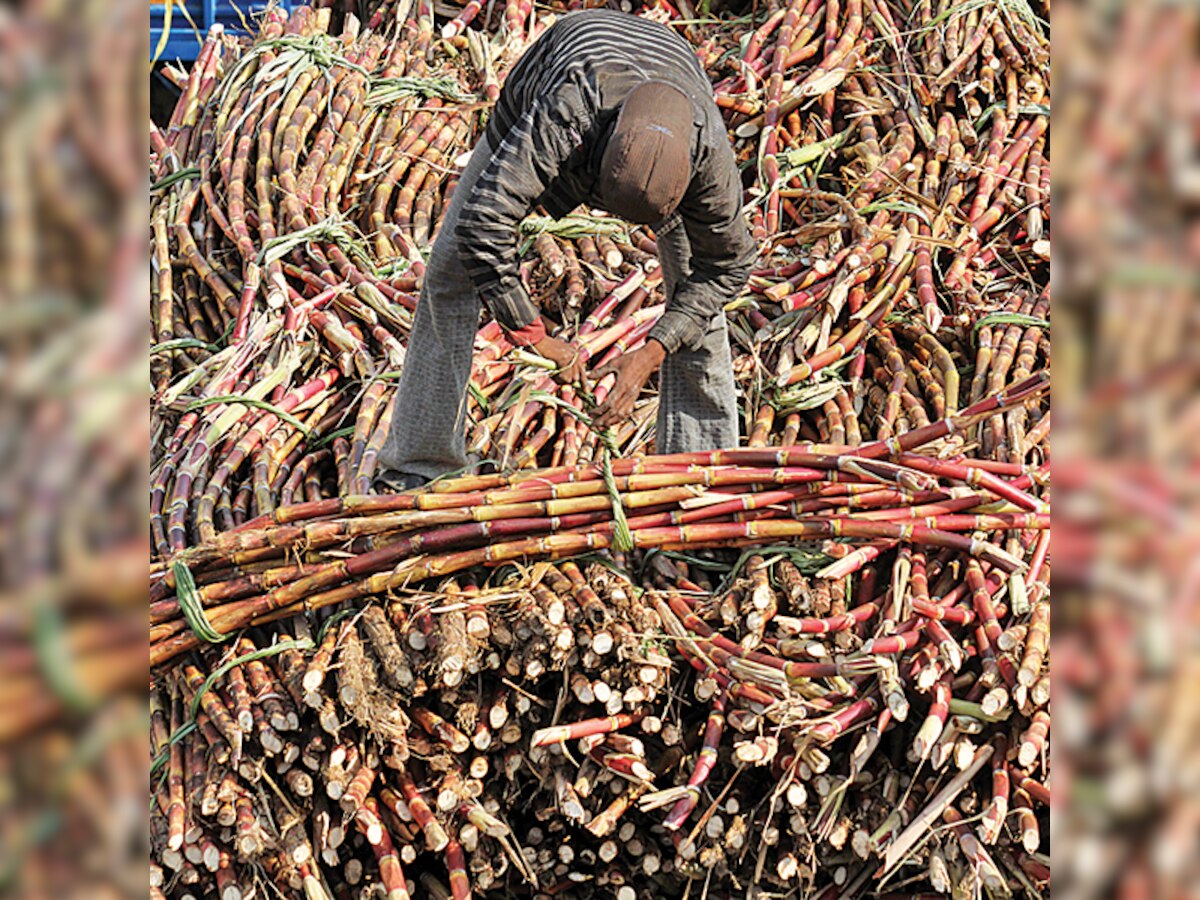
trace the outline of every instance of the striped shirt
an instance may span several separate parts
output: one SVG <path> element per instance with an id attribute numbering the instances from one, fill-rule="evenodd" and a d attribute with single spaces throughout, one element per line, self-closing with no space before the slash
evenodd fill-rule
<path id="1" fill-rule="evenodd" d="M 710 321 L 745 285 L 756 250 L 742 215 L 742 186 L 735 158 L 708 80 L 691 46 L 667 27 L 633 15 L 598 9 L 569 13 L 548 29 L 511 70 L 489 122 L 487 134 L 494 152 L 463 207 L 455 234 L 464 266 L 498 322 L 512 332 L 536 322 L 539 313 L 520 280 L 517 247 L 517 224 L 540 203 L 552 217 L 562 217 L 581 204 L 604 209 L 604 199 L 596 193 L 600 160 L 621 105 L 633 88 L 647 81 L 662 81 L 679 89 L 691 100 L 693 110 L 692 179 L 676 212 L 691 244 L 690 276 L 675 289 L 651 335 L 670 352 L 699 345 Z"/>

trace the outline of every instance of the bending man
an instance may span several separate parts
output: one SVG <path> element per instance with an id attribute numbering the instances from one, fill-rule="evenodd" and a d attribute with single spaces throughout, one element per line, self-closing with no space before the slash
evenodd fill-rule
<path id="1" fill-rule="evenodd" d="M 690 45 L 664 25 L 607 9 L 569 14 L 550 27 L 510 72 L 485 132 L 460 178 L 429 257 L 388 438 L 381 454 L 380 488 L 403 491 L 466 465 L 465 440 L 466 391 L 482 301 L 517 345 L 528 346 L 558 365 L 558 379 L 577 382 L 584 370 L 575 346 L 549 335 L 519 276 L 518 225 L 538 204 L 557 219 L 585 203 L 635 223 L 653 225 L 663 272 L 667 307 L 642 348 L 594 374 L 616 373 L 616 385 L 594 416 L 600 428 L 627 418 L 645 382 L 662 367 L 655 449 L 662 454 L 737 446 L 738 418 L 724 306 L 743 289 L 756 251 L 742 215 L 742 187 L 734 156 L 709 83 Z"/>

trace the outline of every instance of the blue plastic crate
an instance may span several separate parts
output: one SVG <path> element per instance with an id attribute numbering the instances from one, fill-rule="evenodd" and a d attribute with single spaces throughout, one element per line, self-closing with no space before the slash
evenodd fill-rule
<path id="1" fill-rule="evenodd" d="M 229 34 L 246 34 L 243 17 L 247 23 L 252 23 L 272 4 L 287 12 L 303 4 L 300 0 L 278 0 L 273 4 L 268 0 L 240 0 L 236 3 L 225 0 L 187 0 L 186 4 L 176 3 L 172 13 L 170 32 L 160 61 L 174 61 L 191 62 L 196 59 L 205 35 L 212 24 L 221 23 Z M 150 3 L 150 54 L 154 53 L 163 32 L 165 6 L 161 3 Z M 184 4 L 195 26 L 195 31 L 180 7 Z"/>

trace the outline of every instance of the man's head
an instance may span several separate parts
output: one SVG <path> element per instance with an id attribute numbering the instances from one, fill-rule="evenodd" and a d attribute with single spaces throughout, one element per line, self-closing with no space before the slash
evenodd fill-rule
<path id="1" fill-rule="evenodd" d="M 634 223 L 647 224 L 659 222 L 671 214 L 681 201 L 691 177 L 692 111 L 690 101 L 680 90 L 660 82 L 646 82 L 635 88 L 624 101 L 601 161 L 598 191 L 609 211 Z"/>

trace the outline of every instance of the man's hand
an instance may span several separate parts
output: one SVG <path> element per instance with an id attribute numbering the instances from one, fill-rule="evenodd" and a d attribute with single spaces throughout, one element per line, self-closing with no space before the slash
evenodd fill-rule
<path id="1" fill-rule="evenodd" d="M 565 384 L 574 384 L 580 382 L 584 373 L 584 365 L 581 351 L 573 344 L 550 336 L 546 337 L 532 347 L 541 356 L 554 362 L 558 368 L 552 375 L 559 382 Z"/>
<path id="2" fill-rule="evenodd" d="M 650 339 L 642 349 L 619 357 L 596 371 L 594 375 L 597 380 L 609 374 L 616 374 L 617 380 L 607 399 L 596 408 L 593 414 L 593 425 L 598 428 L 605 428 L 616 425 L 629 417 L 639 394 L 648 379 L 661 365 L 666 353 L 665 349 L 658 341 Z"/>

